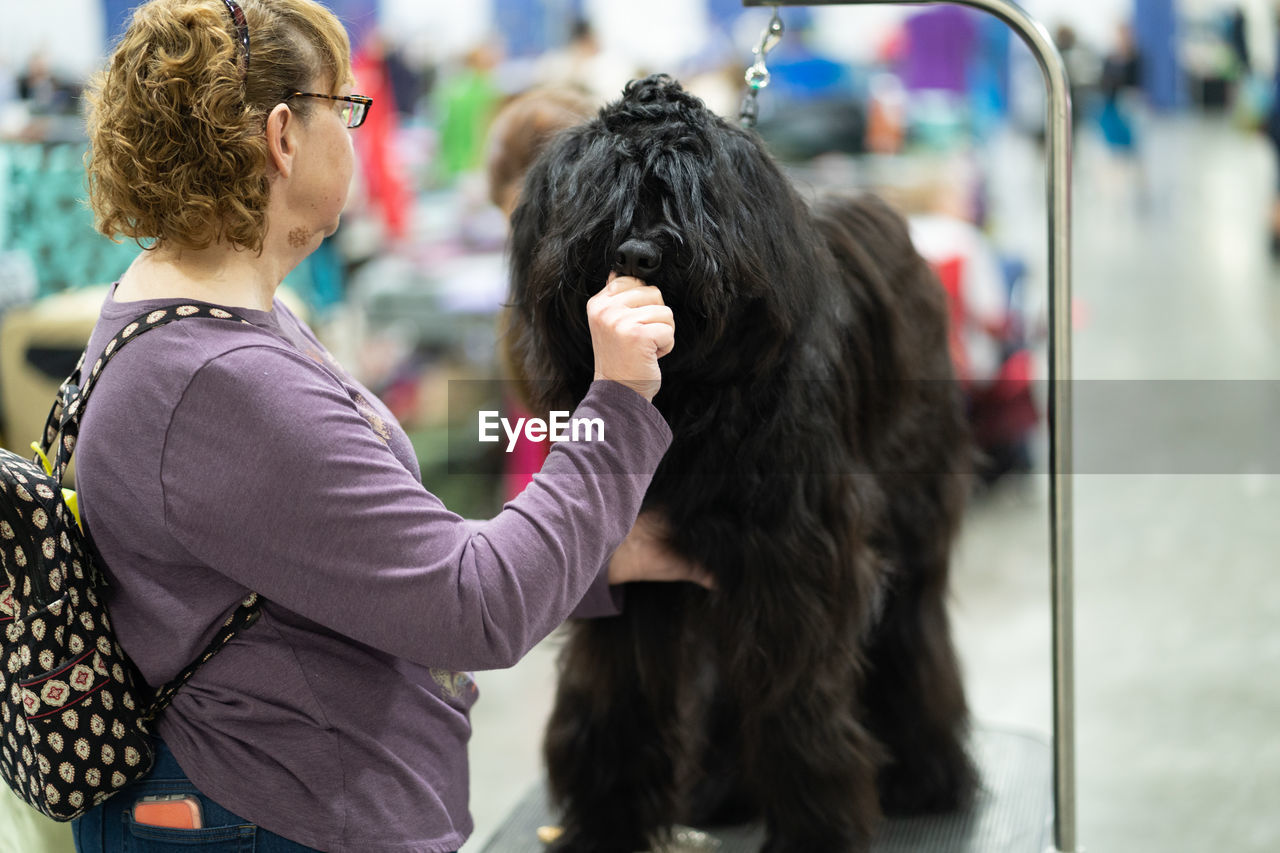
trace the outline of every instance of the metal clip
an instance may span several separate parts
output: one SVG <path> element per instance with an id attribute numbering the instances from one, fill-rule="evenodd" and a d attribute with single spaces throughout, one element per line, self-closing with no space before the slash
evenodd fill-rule
<path id="1" fill-rule="evenodd" d="M 784 30 L 778 7 L 774 5 L 773 13 L 768 25 L 762 34 L 759 44 L 753 50 L 753 54 L 756 58 L 752 65 L 746 70 L 745 79 L 748 89 L 744 98 L 740 112 L 740 121 L 744 127 L 750 128 L 755 126 L 758 115 L 758 96 L 759 90 L 768 86 L 771 76 L 767 66 L 767 56 L 781 41 Z"/>

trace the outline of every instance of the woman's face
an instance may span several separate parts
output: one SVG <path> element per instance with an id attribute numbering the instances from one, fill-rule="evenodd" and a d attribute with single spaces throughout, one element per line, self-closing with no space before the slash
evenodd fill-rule
<path id="1" fill-rule="evenodd" d="M 348 197 L 355 161 L 351 133 L 340 116 L 342 102 L 321 98 L 295 98 L 292 102 L 302 100 L 307 101 L 297 129 L 300 148 L 290 195 L 295 212 L 312 234 L 331 235 L 336 230 Z M 331 91 L 323 80 L 313 79 L 305 91 L 323 93 Z M 344 86 L 338 91 L 340 95 L 349 95 L 352 87 Z"/>

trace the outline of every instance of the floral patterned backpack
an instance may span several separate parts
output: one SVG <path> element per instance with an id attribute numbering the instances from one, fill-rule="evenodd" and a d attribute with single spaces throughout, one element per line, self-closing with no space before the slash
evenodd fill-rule
<path id="1" fill-rule="evenodd" d="M 155 327 L 192 316 L 246 322 L 226 310 L 198 302 L 150 312 L 127 325 L 108 345 L 80 388 L 83 360 L 61 386 L 33 461 L 0 448 L 0 687 L 0 775 L 21 798 L 54 820 L 71 820 L 150 771 L 154 758 L 150 727 L 181 686 L 238 631 L 257 620 L 258 596 L 250 595 L 226 621 L 202 655 L 174 679 L 152 693 L 123 652 L 112 631 L 102 594 L 105 581 L 90 539 L 80 529 L 73 492 L 62 490 L 62 477 L 72 453 L 89 394 L 106 363 L 130 340 Z"/>

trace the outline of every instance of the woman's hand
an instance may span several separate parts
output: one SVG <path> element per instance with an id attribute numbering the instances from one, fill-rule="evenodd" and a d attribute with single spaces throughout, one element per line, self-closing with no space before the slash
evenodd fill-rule
<path id="1" fill-rule="evenodd" d="M 708 589 L 714 589 L 714 580 L 704 568 L 675 553 L 668 544 L 669 532 L 665 518 L 654 510 L 641 513 L 632 529 L 612 556 L 608 568 L 609 583 L 614 585 L 634 581 L 684 581 L 696 583 Z"/>
<path id="2" fill-rule="evenodd" d="M 665 305 L 659 290 L 633 277 L 620 277 L 611 272 L 605 287 L 588 301 L 587 310 L 595 362 L 594 379 L 608 379 L 624 384 L 651 401 L 661 387 L 661 377 L 658 360 L 674 348 L 674 318 L 670 308 Z"/>

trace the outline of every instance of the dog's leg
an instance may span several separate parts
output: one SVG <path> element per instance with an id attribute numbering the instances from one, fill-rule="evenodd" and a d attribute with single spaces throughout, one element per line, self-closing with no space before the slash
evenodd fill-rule
<path id="1" fill-rule="evenodd" d="M 707 679 L 707 690 L 702 703 L 706 708 L 705 718 L 699 726 L 701 741 L 695 751 L 699 757 L 681 822 L 700 827 L 730 826 L 748 823 L 759 816 L 759 806 L 746 780 L 743 749 L 742 714 L 737 705 L 724 691 L 717 674 L 712 673 Z"/>
<path id="2" fill-rule="evenodd" d="M 576 624 L 564 652 L 555 706 L 546 732 L 545 751 L 553 799 L 562 807 L 564 833 L 552 849 L 558 853 L 632 853 L 646 849 L 669 829 L 676 817 L 676 775 L 685 747 L 678 707 L 683 672 L 680 650 L 683 623 L 681 591 L 640 585 L 629 589 L 626 610 L 621 616 Z"/>
<path id="3" fill-rule="evenodd" d="M 750 714 L 746 725 L 751 779 L 762 807 L 768 836 L 761 853 L 865 853 L 881 818 L 874 777 L 880 756 L 879 746 L 854 716 L 852 709 L 852 677 L 846 653 L 832 648 L 832 662 L 804 675 L 803 681 L 782 698 L 782 706 Z"/>
<path id="4" fill-rule="evenodd" d="M 882 807 L 890 815 L 950 811 L 968 803 L 976 786 L 976 772 L 966 749 L 969 718 L 958 660 L 952 643 L 946 603 L 950 540 L 964 484 L 958 480 L 917 475 L 892 476 L 885 484 L 893 506 L 895 571 L 885 609 L 875 628 L 867 653 L 869 671 L 863 695 L 869 727 L 889 753 L 879 779 Z"/>
<path id="5" fill-rule="evenodd" d="M 765 547 L 748 553 L 736 600 L 723 602 L 718 612 L 723 623 L 715 628 L 724 665 L 724 686 L 742 711 L 741 738 L 745 776 L 765 821 L 765 853 L 866 853 L 881 816 L 875 780 L 882 750 L 857 715 L 855 701 L 859 688 L 861 621 L 857 610 L 838 603 L 828 594 L 830 569 L 815 568 L 826 552 L 817 550 L 807 573 Z M 871 576 L 871 555 L 866 551 L 838 571 L 848 576 Z M 771 531 L 766 540 L 783 553 L 804 552 L 784 531 Z M 777 565 L 787 566 L 786 572 L 770 571 Z"/>

